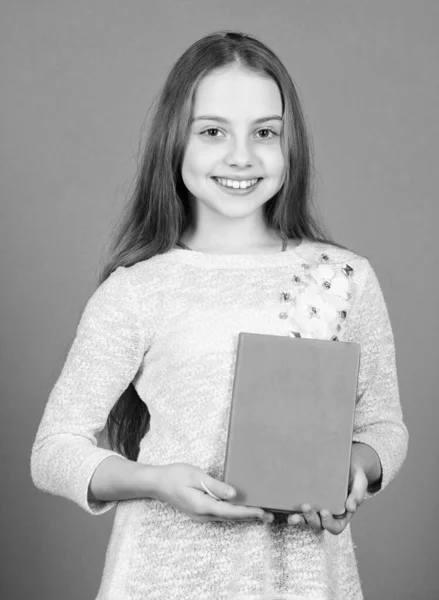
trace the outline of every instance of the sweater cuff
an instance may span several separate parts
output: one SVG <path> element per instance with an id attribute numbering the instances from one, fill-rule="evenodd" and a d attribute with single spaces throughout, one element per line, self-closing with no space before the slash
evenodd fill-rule
<path id="1" fill-rule="evenodd" d="M 375 496 L 384 489 L 389 482 L 390 465 L 388 453 L 385 442 L 381 438 L 379 439 L 370 432 L 363 432 L 361 433 L 357 433 L 353 435 L 353 442 L 359 442 L 368 445 L 377 453 L 381 466 L 381 478 L 376 482 L 368 486 L 365 496 L 365 500 Z"/>
<path id="2" fill-rule="evenodd" d="M 75 491 L 76 501 L 80 507 L 90 514 L 95 515 L 103 514 L 107 512 L 117 504 L 117 501 L 88 501 L 88 491 L 91 479 L 95 471 L 101 462 L 110 456 L 117 456 L 123 458 L 119 453 L 101 448 L 96 448 L 94 452 L 90 454 L 82 464 L 78 475 L 77 484 Z"/>

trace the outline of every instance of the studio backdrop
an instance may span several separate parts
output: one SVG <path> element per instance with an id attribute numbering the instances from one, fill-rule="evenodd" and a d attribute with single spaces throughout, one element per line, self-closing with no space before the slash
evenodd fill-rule
<path id="1" fill-rule="evenodd" d="M 394 329 L 402 408 L 410 436 L 408 457 L 402 471 L 382 494 L 362 504 L 351 524 L 366 600 L 432 600 L 439 597 L 437 558 L 439 554 L 437 443 L 439 407 L 437 392 L 438 336 L 438 116 L 438 3 L 434 0 L 251 1 L 125 1 L 3 0 L 0 7 L 0 116 L 1 138 L 0 183 L 1 485 L 1 597 L 5 599 L 83 600 L 96 598 L 114 512 L 94 518 L 66 500 L 41 493 L 30 480 L 30 450 L 50 392 L 60 372 L 85 303 L 94 290 L 108 237 L 130 192 L 136 168 L 140 132 L 148 110 L 174 61 L 191 43 L 210 32 L 227 29 L 253 34 L 269 45 L 283 60 L 299 89 L 313 141 L 315 164 L 315 200 L 334 239 L 370 259 L 380 280 Z"/>

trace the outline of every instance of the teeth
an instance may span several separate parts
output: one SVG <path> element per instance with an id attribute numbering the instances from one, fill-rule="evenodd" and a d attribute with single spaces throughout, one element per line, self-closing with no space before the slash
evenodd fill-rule
<path id="1" fill-rule="evenodd" d="M 226 187 L 232 187 L 236 189 L 245 189 L 254 185 L 257 183 L 258 179 L 254 179 L 245 181 L 238 181 L 229 179 L 219 178 L 215 178 L 220 184 Z"/>

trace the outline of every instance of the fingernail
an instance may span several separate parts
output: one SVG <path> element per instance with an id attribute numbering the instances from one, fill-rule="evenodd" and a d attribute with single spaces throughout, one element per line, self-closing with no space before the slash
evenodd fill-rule
<path id="1" fill-rule="evenodd" d="M 291 522 L 294 524 L 298 524 L 300 521 L 300 517 L 296 514 L 291 517 Z"/>

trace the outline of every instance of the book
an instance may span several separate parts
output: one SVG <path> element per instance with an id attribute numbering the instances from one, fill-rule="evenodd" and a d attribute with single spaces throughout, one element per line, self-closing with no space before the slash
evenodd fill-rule
<path id="1" fill-rule="evenodd" d="M 344 515 L 348 490 L 351 453 L 360 355 L 360 346 L 356 343 L 241 332 L 238 341 L 224 472 L 224 480 L 238 491 L 233 503 L 283 512 L 300 512 L 302 504 L 309 503 L 317 512 L 325 508 L 337 516 Z"/>

